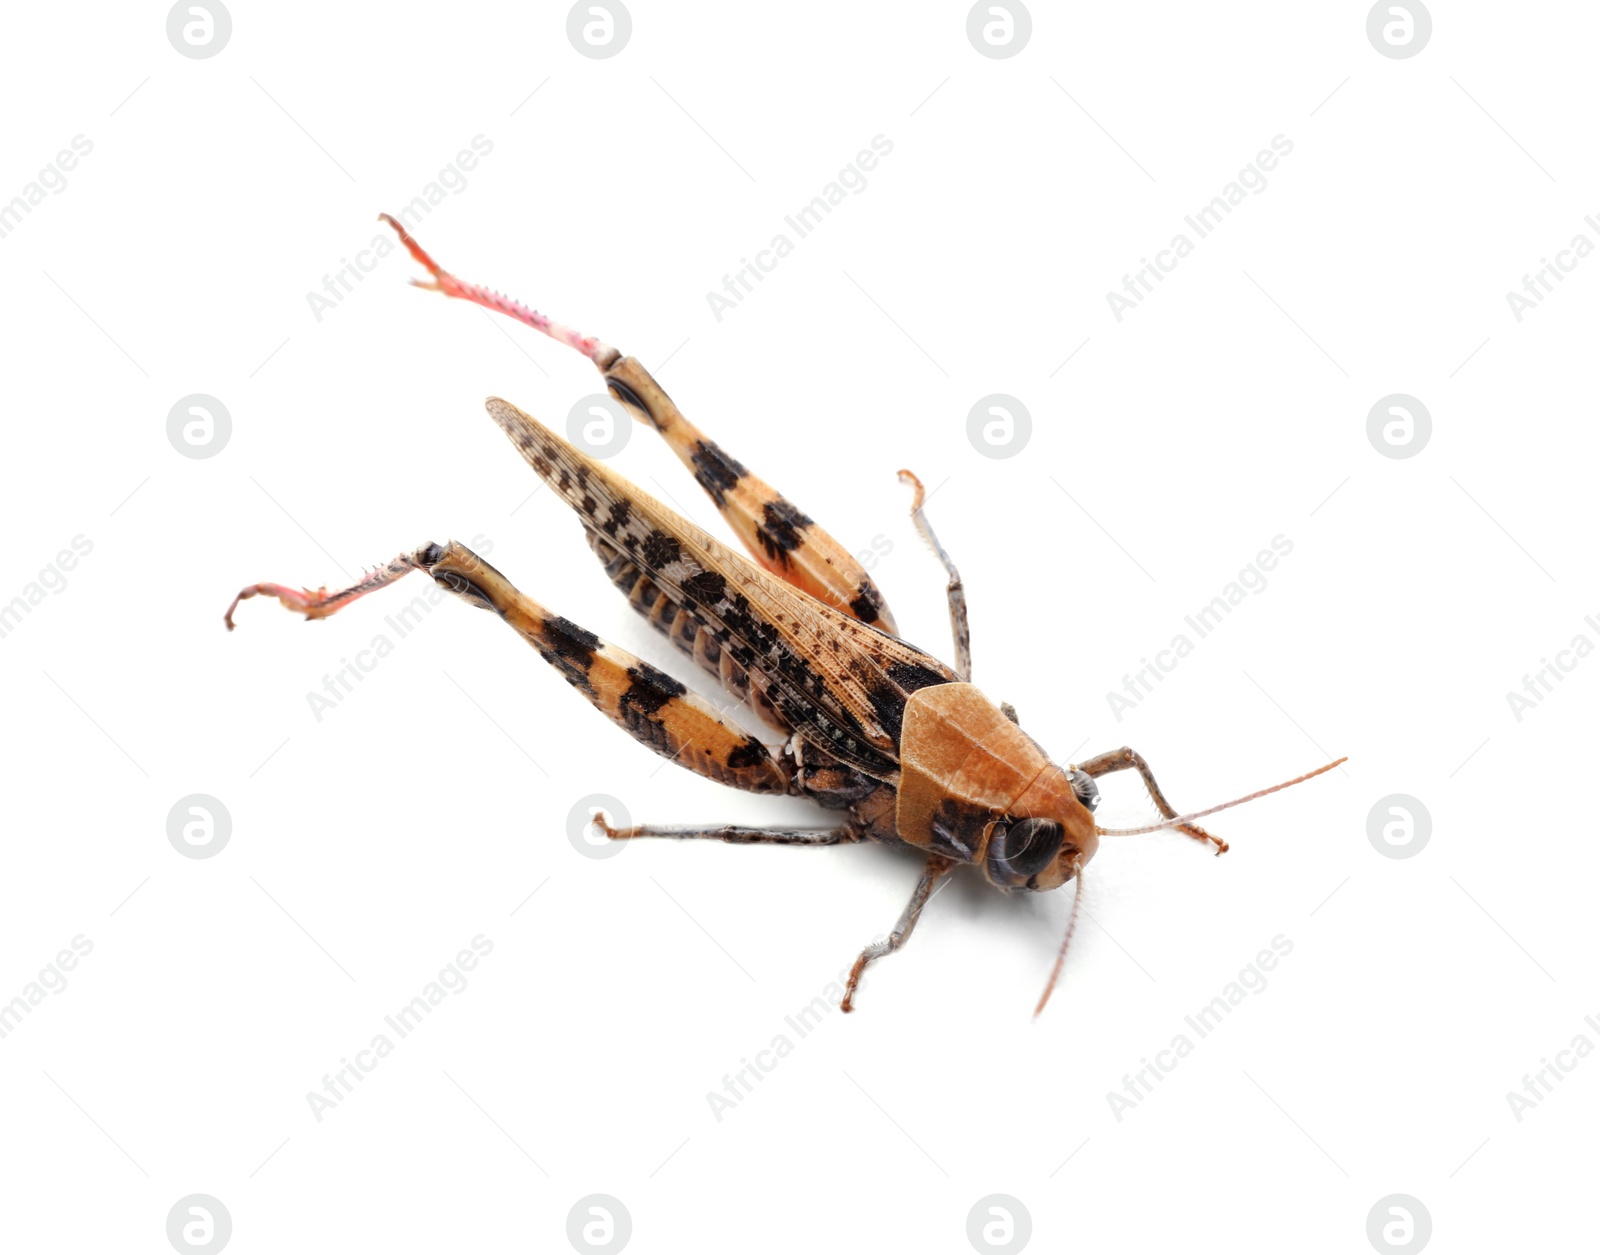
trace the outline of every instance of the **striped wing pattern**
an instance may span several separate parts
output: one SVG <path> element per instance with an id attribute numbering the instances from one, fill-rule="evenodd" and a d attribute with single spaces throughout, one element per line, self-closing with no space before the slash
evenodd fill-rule
<path id="1" fill-rule="evenodd" d="M 768 695 L 787 723 L 828 754 L 878 779 L 891 780 L 898 771 L 898 744 L 906 699 L 921 687 L 955 681 L 955 673 L 934 657 L 823 603 L 766 572 L 508 402 L 491 397 L 486 408 L 528 463 L 579 515 L 585 526 L 631 557 L 673 599 L 694 612 L 740 665 L 768 680 Z"/>

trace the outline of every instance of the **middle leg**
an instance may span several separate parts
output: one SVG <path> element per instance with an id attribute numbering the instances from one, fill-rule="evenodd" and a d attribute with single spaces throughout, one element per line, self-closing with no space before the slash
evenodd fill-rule
<path id="1" fill-rule="evenodd" d="M 871 963 L 901 948 L 909 938 L 922 912 L 939 881 L 954 868 L 954 861 L 939 855 L 930 855 L 925 863 L 921 876 L 911 898 L 889 938 L 866 947 L 858 957 L 850 972 L 844 997 L 840 1009 L 846 1013 L 852 1012 L 855 992 L 865 968 Z"/>

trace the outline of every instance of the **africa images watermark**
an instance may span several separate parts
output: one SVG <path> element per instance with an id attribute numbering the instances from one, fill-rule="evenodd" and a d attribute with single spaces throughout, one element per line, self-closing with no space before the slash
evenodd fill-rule
<path id="1" fill-rule="evenodd" d="M 1541 1104 L 1579 1063 L 1595 1051 L 1595 1042 L 1587 1033 L 1579 1031 L 1566 1048 L 1556 1051 L 1554 1060 L 1541 1058 L 1541 1069 L 1523 1076 L 1523 1092 L 1507 1091 L 1506 1098 L 1511 1112 L 1516 1122 L 1521 1123 L 1527 1113 Z M 1600 1035 L 1600 1018 L 1591 1013 L 1584 1018 L 1585 1026 Z"/>
<path id="2" fill-rule="evenodd" d="M 0 1006 L 0 1040 L 17 1031 L 25 1018 L 50 995 L 62 993 L 69 985 L 65 973 L 73 970 L 81 959 L 93 952 L 94 943 L 81 933 L 72 937 L 68 948 L 61 949 L 52 961 L 40 970 L 36 978 L 25 985 L 20 994 Z"/>
<path id="3" fill-rule="evenodd" d="M 1195 648 L 1195 642 L 1209 635 L 1251 595 L 1258 595 L 1268 587 L 1267 573 L 1275 569 L 1281 559 L 1293 552 L 1294 542 L 1281 533 L 1272 538 L 1269 548 L 1259 551 L 1255 558 L 1209 602 L 1194 613 L 1184 617 L 1184 624 L 1194 635 L 1181 631 L 1174 635 L 1168 647 L 1156 652 L 1155 659 L 1141 658 L 1141 669 L 1123 676 L 1123 692 L 1107 691 L 1106 698 L 1116 721 L 1121 722 L 1126 712 L 1135 709 Z"/>
<path id="4" fill-rule="evenodd" d="M 469 148 L 462 149 L 408 202 L 396 211 L 395 216 L 408 230 L 413 230 L 447 198 L 445 194 L 458 195 L 470 185 L 466 174 L 475 169 L 479 161 L 493 152 L 494 144 L 481 133 L 471 139 Z M 367 247 L 357 251 L 354 261 L 341 257 L 341 267 L 331 275 L 323 274 L 322 292 L 308 291 L 305 297 L 315 321 L 320 323 L 326 313 L 334 310 L 379 263 L 400 245 L 399 240 L 387 231 L 374 235 Z"/>
<path id="5" fill-rule="evenodd" d="M 5 638 L 15 631 L 35 607 L 43 603 L 48 595 L 61 593 L 69 586 L 66 573 L 74 570 L 80 560 L 93 551 L 93 541 L 80 533 L 71 539 L 70 546 L 60 550 L 52 561 L 41 568 L 36 577 L 24 585 L 20 593 L 0 605 L 0 639 Z"/>
<path id="6" fill-rule="evenodd" d="M 67 174 L 75 169 L 80 159 L 93 151 L 94 143 L 81 133 L 71 138 L 70 147 L 59 151 L 53 160 L 49 163 L 8 202 L 0 204 L 0 238 L 4 238 L 14 232 L 26 216 L 31 214 L 34 207 L 44 202 L 47 193 L 58 195 L 68 187 Z"/>
<path id="7" fill-rule="evenodd" d="M 1516 323 L 1522 322 L 1526 313 L 1536 309 L 1566 276 L 1576 270 L 1578 263 L 1595 251 L 1596 245 L 1589 235 L 1581 231 L 1572 238 L 1567 247 L 1556 251 L 1554 261 L 1546 257 L 1540 257 L 1541 267 L 1531 275 L 1524 273 L 1521 292 L 1508 289 L 1506 300 Z M 1600 236 L 1600 221 L 1592 213 L 1584 218 L 1584 224 Z"/>
<path id="8" fill-rule="evenodd" d="M 793 1014 L 784 1016 L 785 1031 L 776 1032 L 766 1047 L 755 1052 L 754 1060 L 743 1056 L 740 1068 L 722 1077 L 722 1092 L 708 1091 L 705 1097 L 716 1123 L 722 1122 L 725 1112 L 734 1110 L 754 1092 L 757 1083 L 765 1080 L 767 1074 L 775 1070 L 779 1062 L 794 1051 L 796 1042 L 811 1034 L 842 1001 L 849 977 L 849 969 L 845 968 L 815 997 Z M 881 935 L 873 939 L 875 944 L 884 940 Z"/>
<path id="9" fill-rule="evenodd" d="M 1582 660 L 1595 651 L 1595 643 L 1587 633 L 1581 631 L 1575 634 L 1567 647 L 1557 651 L 1553 662 L 1547 657 L 1541 657 L 1541 669 L 1523 676 L 1522 691 L 1508 690 L 1505 697 L 1516 722 L 1521 723 L 1527 712 L 1537 708 L 1570 673 L 1574 671 Z M 1600 634 L 1600 620 L 1594 615 L 1587 615 L 1583 623 L 1595 633 Z"/>
<path id="10" fill-rule="evenodd" d="M 1261 994 L 1268 986 L 1267 973 L 1294 949 L 1293 941 L 1280 933 L 1271 938 L 1270 949 L 1262 949 L 1249 964 L 1213 998 L 1195 1013 L 1184 1017 L 1184 1023 L 1195 1035 L 1182 1031 L 1175 1034 L 1167 1047 L 1154 1053 L 1155 1059 L 1141 1058 L 1141 1068 L 1123 1077 L 1123 1092 L 1107 1091 L 1106 1098 L 1115 1121 L 1121 1123 L 1126 1113 L 1140 1105 L 1181 1061 L 1194 1051 L 1197 1041 L 1213 1033 L 1231 1013 L 1251 995 Z"/>
<path id="11" fill-rule="evenodd" d="M 409 636 L 447 596 L 446 590 L 436 584 L 430 584 L 425 592 L 417 595 L 407 604 L 384 618 L 384 623 L 394 635 L 378 632 L 366 648 L 356 651 L 354 659 L 342 656 L 340 669 L 323 676 L 322 692 L 307 691 L 305 696 L 315 721 L 320 723 L 327 712 L 334 710 L 355 691 L 355 687 L 374 671 L 382 660 L 395 651 L 396 642 Z M 493 551 L 493 541 L 480 532 L 473 539 L 471 548 L 480 557 Z"/>
<path id="12" fill-rule="evenodd" d="M 1282 134 L 1277 134 L 1270 142 L 1270 147 L 1262 150 L 1203 207 L 1183 220 L 1195 238 L 1183 231 L 1176 233 L 1167 247 L 1157 251 L 1154 262 L 1141 256 L 1139 269 L 1123 276 L 1122 292 L 1108 291 L 1105 298 L 1115 319 L 1119 324 L 1126 314 L 1136 309 L 1165 277 L 1177 269 L 1178 263 L 1194 251 L 1197 240 L 1212 234 L 1233 211 L 1251 195 L 1260 195 L 1270 185 L 1266 174 L 1276 168 L 1280 160 L 1293 152 L 1294 144 Z"/>
<path id="13" fill-rule="evenodd" d="M 367 1048 L 355 1051 L 355 1059 L 341 1058 L 340 1067 L 322 1078 L 323 1092 L 307 1091 L 306 1098 L 316 1122 L 322 1122 L 325 1113 L 336 1108 L 354 1091 L 355 1084 L 365 1080 L 396 1047 L 396 1043 L 410 1035 L 451 995 L 459 995 L 469 987 L 466 972 L 476 968 L 481 959 L 493 951 L 494 942 L 481 933 L 471 939 L 470 948 L 464 948 L 425 985 L 420 993 L 392 1014 L 384 1016 L 384 1024 L 394 1035 L 381 1031 L 374 1035 Z"/>
<path id="14" fill-rule="evenodd" d="M 809 235 L 850 195 L 860 195 L 869 185 L 867 174 L 894 150 L 893 142 L 880 133 L 871 138 L 870 147 L 862 150 L 804 206 L 783 220 L 788 230 L 776 233 L 766 248 L 757 250 L 754 260 L 742 256 L 739 269 L 723 277 L 722 292 L 708 290 L 706 298 L 715 321 L 720 322 L 725 313 L 736 308 L 777 265 L 794 251 L 797 241 Z"/>

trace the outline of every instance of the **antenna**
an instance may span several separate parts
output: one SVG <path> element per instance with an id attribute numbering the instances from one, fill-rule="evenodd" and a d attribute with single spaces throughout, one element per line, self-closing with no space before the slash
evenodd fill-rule
<path id="1" fill-rule="evenodd" d="M 1083 873 L 1081 863 L 1075 870 L 1075 890 L 1073 904 L 1066 931 L 1064 936 L 1046 986 L 1036 1006 L 1034 1013 L 1034 1019 L 1042 1012 L 1052 993 L 1063 967 L 1068 945 L 1073 934 L 1078 916 L 1083 884 Z"/>
<path id="2" fill-rule="evenodd" d="M 1173 828 L 1268 795 L 1309 780 L 1327 772 L 1347 761 L 1347 755 L 1298 777 L 1215 806 L 1185 815 L 1177 816 L 1152 825 L 1125 829 L 1112 829 L 1096 827 L 1096 834 L 1110 836 L 1139 835 Z"/>

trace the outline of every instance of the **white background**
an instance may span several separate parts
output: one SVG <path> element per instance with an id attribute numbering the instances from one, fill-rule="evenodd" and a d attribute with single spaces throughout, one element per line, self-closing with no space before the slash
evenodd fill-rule
<path id="1" fill-rule="evenodd" d="M 974 51 L 963 5 L 633 5 L 631 42 L 608 61 L 575 52 L 560 3 L 364 7 L 234 1 L 229 45 L 203 61 L 173 51 L 160 5 L 19 6 L 6 15 L 0 200 L 16 195 L 79 133 L 94 150 L 0 242 L 6 428 L 0 602 L 21 594 L 78 534 L 94 548 L 0 643 L 10 815 L 0 870 L 0 1000 L 18 996 L 79 933 L 94 949 L 0 1044 L 6 1242 L 17 1249 L 165 1251 L 167 1210 L 197 1191 L 226 1204 L 236 1250 L 560 1250 L 575 1201 L 608 1193 L 632 1214 L 634 1251 L 967 1251 L 967 1211 L 994 1192 L 1021 1200 L 1038 1248 L 1365 1251 L 1372 1204 L 1400 1192 L 1426 1205 L 1437 1250 L 1547 1249 L 1585 1217 L 1600 1061 L 1585 1059 L 1519 1122 L 1506 1098 L 1600 1013 L 1593 942 L 1593 660 L 1518 721 L 1506 698 L 1600 613 L 1592 571 L 1593 347 L 1600 260 L 1585 260 L 1520 323 L 1505 298 L 1599 211 L 1592 8 L 1436 3 L 1431 42 L 1410 60 L 1378 55 L 1361 5 L 1034 6 L 1030 43 L 1009 60 Z M 582 794 L 614 793 L 640 822 L 817 823 L 803 802 L 745 797 L 665 765 L 597 716 L 511 632 L 447 603 L 319 721 L 306 700 L 416 592 L 393 590 L 314 627 L 257 600 L 228 635 L 220 614 L 245 582 L 331 583 L 426 540 L 492 538 L 492 560 L 534 598 L 698 683 L 607 585 L 567 510 L 536 482 L 481 410 L 496 393 L 557 424 L 600 380 L 580 356 L 509 322 L 405 287 L 412 263 L 394 252 L 319 321 L 307 298 L 480 133 L 494 149 L 417 231 L 442 261 L 640 357 L 693 419 L 855 549 L 893 545 L 875 571 L 907 637 L 948 658 L 942 575 L 909 526 L 901 465 L 938 487 L 929 514 L 967 577 L 977 681 L 1063 760 L 1131 743 L 1182 808 L 1208 805 L 1349 754 L 1347 769 L 1213 821 L 1234 848 L 1221 860 L 1174 833 L 1104 842 L 1062 984 L 1041 1020 L 1028 1017 L 1066 920 L 1067 894 L 1010 900 L 966 876 L 934 901 L 909 947 L 870 971 L 858 1004 L 801 1039 L 785 1023 L 898 916 L 918 867 L 895 851 L 640 844 L 604 861 L 580 856 L 564 828 Z M 1280 134 L 1293 154 L 1134 311 L 1116 320 L 1105 297 Z M 894 151 L 752 294 L 717 320 L 706 297 L 880 133 Z M 494 948 L 445 1003 L 319 1122 L 306 1099 L 480 933 Z M 1280 533 L 1294 552 L 1120 721 L 1106 699 Z M 1293 952 L 1133 1110 L 1107 1101 L 1280 933 Z M 614 465 L 718 530 L 722 522 L 667 450 L 641 427 Z M 1034 435 L 1014 458 L 981 458 L 965 436 L 968 408 L 990 392 L 1024 401 Z M 1427 405 L 1433 437 L 1415 458 L 1380 457 L 1365 434 L 1374 401 L 1402 391 Z M 166 439 L 167 411 L 191 392 L 225 403 L 233 436 L 215 458 L 182 458 Z M 191 792 L 224 802 L 233 836 L 213 859 L 184 859 L 166 839 L 167 812 Z M 1395 792 L 1427 807 L 1433 838 L 1413 859 L 1384 858 L 1368 839 L 1368 811 Z M 718 1120 L 706 1095 L 783 1033 L 794 1049 Z M 1148 821 L 1136 780 L 1110 778 L 1102 821 Z"/>

